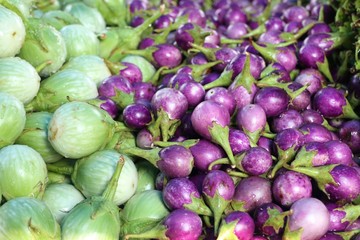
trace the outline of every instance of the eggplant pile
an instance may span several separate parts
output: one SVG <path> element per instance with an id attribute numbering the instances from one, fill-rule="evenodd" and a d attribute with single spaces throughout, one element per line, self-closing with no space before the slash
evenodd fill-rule
<path id="1" fill-rule="evenodd" d="M 178 240 L 216 239 L 221 240 L 357 240 L 360 236 L 360 1 L 338 0 L 240 0 L 152 0 L 0 0 L 0 239 L 73 240 L 161 239 Z"/>

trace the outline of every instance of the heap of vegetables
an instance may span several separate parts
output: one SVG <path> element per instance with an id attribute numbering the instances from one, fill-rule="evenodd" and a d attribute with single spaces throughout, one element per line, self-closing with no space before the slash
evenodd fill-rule
<path id="1" fill-rule="evenodd" d="M 360 1 L 226 0 L 166 0 L 162 1 L 138 0 L 0 0 L 0 239 L 98 239 L 166 239 L 175 240 L 220 239 L 260 240 L 264 239 L 323 240 L 360 239 Z"/>

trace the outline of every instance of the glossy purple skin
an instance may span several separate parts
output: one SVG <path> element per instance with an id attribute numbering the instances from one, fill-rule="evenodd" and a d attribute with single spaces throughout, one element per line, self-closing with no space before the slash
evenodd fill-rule
<path id="1" fill-rule="evenodd" d="M 323 84 L 325 84 L 325 78 L 319 70 L 311 68 L 307 68 L 302 70 L 301 70 L 299 74 L 295 79 L 295 82 L 297 82 L 303 85 L 309 84 L 308 88 L 306 89 L 312 94 L 313 94 L 317 92 L 321 89 Z"/>
<path id="2" fill-rule="evenodd" d="M 336 234 L 336 233 L 331 232 L 327 232 L 326 234 L 322 236 L 319 240 L 343 240 L 343 236 L 342 238 L 341 236 Z"/>
<path id="3" fill-rule="evenodd" d="M 328 150 L 323 142 L 311 142 L 306 144 L 302 147 L 308 152 L 313 152 L 317 153 L 315 155 L 311 160 L 311 165 L 314 166 L 320 166 L 328 164 L 329 160 L 329 154 Z"/>
<path id="4" fill-rule="evenodd" d="M 259 105 L 263 108 L 265 112 L 267 117 L 274 117 L 279 115 L 287 109 L 288 104 L 290 100 L 290 98 L 286 92 L 283 89 L 275 87 L 265 87 L 259 90 L 258 90 L 254 98 L 254 103 Z"/>
<path id="5" fill-rule="evenodd" d="M 183 84 L 191 82 L 194 82 L 192 75 L 182 71 L 177 73 L 172 77 L 171 78 L 168 84 L 169 87 L 179 89 Z"/>
<path id="6" fill-rule="evenodd" d="M 188 31 L 194 29 L 194 25 L 191 23 L 186 23 L 177 29 L 175 33 L 175 39 L 177 46 L 178 46 L 183 50 L 187 50 L 191 48 L 191 47 L 190 43 L 194 43 L 194 41 L 195 41 L 193 37 Z"/>
<path id="7" fill-rule="evenodd" d="M 329 153 L 329 160 L 328 164 L 336 164 L 353 165 L 352 152 L 350 148 L 347 144 L 342 142 L 338 140 L 331 140 L 333 141 L 326 142 L 325 145 Z"/>
<path id="8" fill-rule="evenodd" d="M 352 167 L 345 165 L 341 164 L 332 169 L 330 173 L 335 181 L 339 185 L 337 186 L 328 183 L 325 187 L 325 191 L 328 193 L 331 200 L 341 200 L 345 202 L 350 202 L 356 199 L 360 194 L 360 175 L 358 171 Z"/>
<path id="9" fill-rule="evenodd" d="M 282 130 L 282 131 L 278 133 L 275 137 L 274 142 L 279 149 L 285 151 L 291 148 L 294 148 L 294 150 L 298 150 L 303 144 L 303 136 L 302 132 L 297 129 L 293 128 L 289 128 L 289 129 Z"/>
<path id="10" fill-rule="evenodd" d="M 195 65 L 202 65 L 208 63 L 208 61 L 206 57 L 203 53 L 199 53 L 195 54 L 192 58 L 191 56 L 190 63 L 190 64 Z"/>
<path id="11" fill-rule="evenodd" d="M 171 212 L 165 219 L 163 224 L 167 229 L 165 234 L 169 239 L 176 240 L 181 240 L 185 239 L 190 240 L 198 240 L 202 232 L 202 221 L 199 215 L 189 210 L 183 209 L 178 209 Z"/>
<path id="12" fill-rule="evenodd" d="M 251 90 L 250 94 L 249 91 L 244 87 L 240 85 L 241 86 L 236 86 L 236 82 L 234 81 L 228 88 L 228 89 L 231 94 L 235 98 L 236 104 L 236 108 L 239 109 L 240 109 L 252 103 L 255 96 L 258 90 L 258 88 L 255 84 L 251 85 Z"/>
<path id="13" fill-rule="evenodd" d="M 325 60 L 325 52 L 319 47 L 313 44 L 306 44 L 301 47 L 299 51 L 299 59 L 300 63 L 306 67 L 315 68 L 317 68 L 317 63 L 323 63 Z"/>
<path id="14" fill-rule="evenodd" d="M 235 193 L 232 202 L 243 202 L 243 210 L 248 212 L 253 210 L 263 204 L 272 202 L 271 184 L 269 180 L 258 176 L 249 176 L 251 177 L 244 178 L 239 182 L 235 189 Z"/>
<path id="15" fill-rule="evenodd" d="M 241 22 L 243 23 L 247 22 L 247 18 L 246 14 L 239 8 L 237 7 L 231 8 L 232 7 L 228 8 L 226 12 L 223 20 L 225 26 L 229 26 L 231 24 L 237 22 Z"/>
<path id="16" fill-rule="evenodd" d="M 305 124 L 306 123 L 311 123 L 322 124 L 324 122 L 324 118 L 323 117 L 319 112 L 312 109 L 305 109 L 301 114 L 303 118 Z"/>
<path id="17" fill-rule="evenodd" d="M 139 49 L 145 49 L 149 47 L 154 46 L 156 44 L 154 39 L 149 37 L 145 37 L 147 38 L 143 38 L 140 42 L 138 48 Z"/>
<path id="18" fill-rule="evenodd" d="M 152 118 L 150 110 L 145 106 L 142 104 L 135 103 L 129 105 L 124 108 L 123 113 L 123 120 L 126 125 L 131 128 L 136 129 L 140 129 L 144 127 L 151 122 Z"/>
<path id="19" fill-rule="evenodd" d="M 340 139 L 348 145 L 354 154 L 356 154 L 360 153 L 360 121 L 358 120 L 351 120 L 346 122 L 340 127 L 339 134 Z"/>
<path id="20" fill-rule="evenodd" d="M 209 164 L 218 159 L 225 157 L 225 153 L 221 147 L 209 141 L 204 139 L 200 139 L 198 143 L 191 147 L 190 146 L 190 150 L 194 158 L 194 167 L 197 169 L 201 171 L 207 172 L 208 170 Z M 219 169 L 222 165 L 216 165 L 211 169 L 215 170 Z"/>
<path id="21" fill-rule="evenodd" d="M 206 100 L 197 105 L 194 109 L 191 118 L 192 124 L 196 132 L 200 135 L 206 139 L 211 140 L 212 138 L 210 133 L 209 128 L 213 127 L 214 123 L 215 123 L 223 127 L 229 126 L 230 122 L 230 115 L 227 109 L 221 105 L 213 101 Z"/>
<path id="22" fill-rule="evenodd" d="M 281 132 L 283 130 L 291 128 L 296 128 L 300 127 L 303 123 L 304 121 L 302 116 L 301 113 L 295 110 L 289 109 L 282 113 L 278 116 L 273 119 L 272 124 L 272 130 L 277 133 Z"/>
<path id="23" fill-rule="evenodd" d="M 343 231 L 346 229 L 349 224 L 348 220 L 343 222 L 343 218 L 347 215 L 346 214 L 345 212 L 340 210 L 336 210 L 337 208 L 341 208 L 341 205 L 331 202 L 325 204 L 329 212 L 330 216 L 330 223 L 328 231 Z"/>
<path id="24" fill-rule="evenodd" d="M 280 204 L 285 207 L 289 207 L 296 201 L 302 198 L 312 197 L 312 186 L 311 179 L 307 176 L 301 173 L 296 172 L 292 171 L 286 171 L 286 172 L 277 176 L 274 181 L 272 187 L 272 192 L 275 200 Z"/>
<path id="25" fill-rule="evenodd" d="M 281 36 L 282 31 L 276 30 L 270 30 L 265 32 L 260 35 L 258 40 L 257 43 L 260 44 L 278 44 L 284 42 L 284 38 L 283 40 Z"/>
<path id="26" fill-rule="evenodd" d="M 134 91 L 134 98 L 135 102 L 140 100 L 144 100 L 151 101 L 152 98 L 156 91 L 156 87 L 150 83 L 148 82 L 136 82 L 132 84 Z"/>
<path id="27" fill-rule="evenodd" d="M 300 229 L 298 228 L 303 228 L 303 231 L 301 235 L 301 240 L 306 240 L 317 239 L 324 235 L 327 231 L 329 226 L 330 221 L 330 217 L 328 211 L 326 207 L 319 199 L 313 198 L 302 198 L 294 203 L 290 208 L 292 212 L 289 218 L 289 225 L 290 231 L 294 231 Z"/>
<path id="28" fill-rule="evenodd" d="M 247 174 L 252 175 L 258 176 L 268 172 L 272 165 L 273 161 L 271 156 L 269 152 L 265 149 L 261 147 L 252 147 L 245 152 L 245 155 L 243 159 L 238 163 Z M 237 158 L 235 155 L 235 159 Z"/>
<path id="29" fill-rule="evenodd" d="M 326 142 L 332 140 L 332 136 L 329 130 L 328 130 L 323 126 L 319 124 L 313 123 L 307 123 L 300 127 L 299 130 L 303 132 L 304 136 L 303 137 L 303 141 L 304 143 L 315 142 Z"/>
<path id="30" fill-rule="evenodd" d="M 257 80 L 260 76 L 261 72 L 265 66 L 265 64 L 264 60 L 260 57 L 253 54 L 250 54 L 250 71 L 252 76 Z M 234 71 L 232 76 L 233 80 L 237 75 L 241 73 L 245 64 L 246 56 L 245 54 L 241 54 L 236 57 L 227 65 L 226 69 L 228 70 L 232 70 Z"/>
<path id="31" fill-rule="evenodd" d="M 98 88 L 99 96 L 108 97 L 112 97 L 116 95 L 116 91 L 121 91 L 128 94 L 132 93 L 133 91 L 131 84 L 128 79 L 122 76 L 118 75 L 112 75 L 104 80 L 100 85 Z"/>
<path id="32" fill-rule="evenodd" d="M 205 29 L 205 30 L 210 32 L 210 35 L 206 36 L 204 40 L 204 43 L 208 43 L 216 45 L 220 45 L 220 36 L 218 32 L 216 30 L 212 29 Z"/>
<path id="33" fill-rule="evenodd" d="M 230 128 L 229 135 L 229 141 L 231 149 L 234 155 L 235 155 L 243 151 L 250 149 L 250 141 L 247 135 L 242 131 L 238 129 L 232 128 Z"/>
<path id="34" fill-rule="evenodd" d="M 208 172 L 203 181 L 203 183 L 202 190 L 203 190 L 202 194 L 204 194 L 211 198 L 213 198 L 217 195 L 227 201 L 229 201 L 233 198 L 235 189 L 235 186 L 233 181 L 231 177 L 225 172 L 221 170 L 213 170 L 209 172 Z"/>
<path id="35" fill-rule="evenodd" d="M 266 114 L 264 110 L 260 105 L 254 104 L 249 104 L 238 110 L 236 117 L 236 123 L 239 129 L 242 129 L 250 132 L 254 132 L 265 128 L 266 122 Z"/>
<path id="36" fill-rule="evenodd" d="M 119 109 L 114 101 L 109 98 L 100 96 L 99 99 L 105 101 L 104 103 L 100 104 L 100 108 L 104 110 L 114 119 L 119 115 Z"/>
<path id="37" fill-rule="evenodd" d="M 204 87 L 199 83 L 194 81 L 195 82 L 188 82 L 181 85 L 179 89 L 184 95 L 187 99 L 188 103 L 188 105 L 190 108 L 194 108 L 196 106 L 204 99 L 205 93 Z"/>
<path id="38" fill-rule="evenodd" d="M 267 150 L 270 154 L 274 155 L 274 143 L 272 139 L 261 136 L 260 137 L 257 143 L 258 146 L 263 148 Z"/>
<path id="39" fill-rule="evenodd" d="M 331 39 L 330 41 L 331 35 L 328 33 L 323 33 L 319 32 L 321 33 L 315 33 L 310 35 L 305 39 L 303 44 L 313 44 L 319 47 L 327 53 L 331 51 L 334 44 L 334 43 Z"/>
<path id="40" fill-rule="evenodd" d="M 204 11 L 198 8 L 186 8 L 182 10 L 180 14 L 181 16 L 188 15 L 188 22 L 194 24 L 196 24 L 203 28 L 207 27 L 206 26 L 206 17 Z"/>
<path id="41" fill-rule="evenodd" d="M 320 22 L 321 23 L 316 23 L 311 30 L 309 30 L 308 34 L 311 35 L 318 33 L 330 33 L 331 31 L 331 29 L 328 24 Z"/>
<path id="42" fill-rule="evenodd" d="M 296 22 L 300 22 L 304 20 L 305 18 L 309 17 L 309 13 L 305 7 L 299 6 L 292 6 L 284 11 L 284 17 L 285 21 L 290 22 L 292 21 Z"/>
<path id="43" fill-rule="evenodd" d="M 130 24 L 130 26 L 135 28 L 136 27 L 140 26 L 142 23 L 143 25 L 144 19 L 142 16 L 134 16 L 131 21 Z"/>
<path id="44" fill-rule="evenodd" d="M 136 82 L 142 82 L 142 73 L 139 67 L 136 65 L 132 63 L 126 62 L 122 62 L 122 65 L 124 65 L 127 67 L 121 70 L 120 69 L 119 75 L 124 77 L 128 79 L 131 84 L 135 83 Z"/>
<path id="45" fill-rule="evenodd" d="M 152 148 L 154 144 L 152 143 L 156 140 L 160 140 L 158 139 L 154 139 L 152 135 L 147 129 L 143 128 L 137 134 L 136 139 L 136 143 L 137 147 L 145 149 L 150 148 Z"/>
<path id="46" fill-rule="evenodd" d="M 170 178 L 186 177 L 189 176 L 193 168 L 194 163 L 194 159 L 192 154 L 190 150 L 182 146 L 178 145 L 175 145 L 163 148 L 159 153 L 160 160 L 156 163 L 160 171 L 164 172 L 165 175 Z"/>
<path id="47" fill-rule="evenodd" d="M 295 53 L 291 48 L 287 47 L 280 47 L 282 48 L 277 48 L 277 52 L 276 57 L 277 62 L 281 64 L 288 72 L 290 72 L 295 69 L 295 68 L 297 64 L 298 60 Z"/>
<path id="48" fill-rule="evenodd" d="M 229 90 L 223 87 L 214 87 L 206 92 L 204 99 L 206 100 L 213 101 L 220 104 L 225 108 L 227 109 L 230 115 L 231 115 L 235 112 L 236 106 L 236 102 L 234 97 Z"/>
<path id="49" fill-rule="evenodd" d="M 130 12 L 133 13 L 138 12 L 136 11 L 146 10 L 148 7 L 147 1 L 139 0 L 135 0 L 131 1 L 131 2 L 129 6 L 130 8 Z"/>
<path id="50" fill-rule="evenodd" d="M 161 109 L 162 109 L 168 114 L 170 119 L 179 119 L 184 115 L 188 108 L 188 105 L 186 97 L 178 90 L 171 88 L 165 88 L 158 90 L 154 95 L 151 101 L 151 105 L 153 110 L 155 113 Z"/>
<path id="51" fill-rule="evenodd" d="M 264 226 L 266 222 L 269 218 L 270 216 L 268 212 L 268 210 L 272 209 L 273 210 L 278 210 L 280 213 L 283 212 L 282 208 L 276 204 L 271 202 L 272 203 L 266 203 L 262 205 L 255 209 L 254 216 L 254 220 L 256 228 L 259 232 L 259 233 L 263 234 L 267 236 L 273 236 L 277 234 L 273 226 Z M 282 230 L 281 228 L 280 231 Z"/>
<path id="52" fill-rule="evenodd" d="M 225 32 L 225 34 L 228 38 L 233 39 L 238 39 L 247 34 L 248 30 L 248 26 L 246 23 L 240 22 L 232 22 L 227 28 Z"/>
<path id="53" fill-rule="evenodd" d="M 289 22 L 285 25 L 284 30 L 285 32 L 296 33 L 303 27 L 301 22 L 300 22 L 293 21 Z"/>
<path id="54" fill-rule="evenodd" d="M 221 73 L 216 72 L 212 72 L 207 74 L 206 74 L 203 76 L 202 77 L 201 81 L 199 82 L 203 85 L 207 84 L 214 81 L 219 78 L 220 74 Z"/>
<path id="55" fill-rule="evenodd" d="M 163 190 L 163 198 L 164 202 L 168 208 L 172 210 L 177 209 L 181 209 L 185 207 L 183 206 L 192 203 L 192 197 L 196 198 L 200 198 L 200 194 L 197 189 L 194 183 L 188 179 L 186 178 L 176 178 L 169 180 L 169 181 L 165 186 Z"/>
<path id="56" fill-rule="evenodd" d="M 238 55 L 237 51 L 232 48 L 227 47 L 223 47 L 221 48 L 215 52 L 215 54 L 216 60 L 220 60 L 224 62 L 219 64 L 218 64 L 213 67 L 214 70 L 219 72 L 223 71 L 228 64 Z"/>
<path id="57" fill-rule="evenodd" d="M 182 54 L 179 49 L 175 46 L 170 44 L 158 44 L 160 45 L 156 45 L 157 50 L 153 53 L 153 57 L 157 67 L 163 67 L 165 66 L 171 68 L 178 66 L 181 63 L 182 59 Z"/>
<path id="58" fill-rule="evenodd" d="M 266 30 L 269 31 L 275 30 L 276 31 L 282 31 L 284 28 L 285 24 L 281 18 L 275 17 L 271 17 L 273 18 L 269 18 L 265 23 Z"/>
<path id="59" fill-rule="evenodd" d="M 171 24 L 173 19 L 172 18 L 170 15 L 163 15 L 161 16 L 153 23 L 154 29 L 163 29 L 169 27 Z"/>
<path id="60" fill-rule="evenodd" d="M 342 91 L 332 87 L 326 87 L 317 92 L 314 96 L 313 105 L 314 109 L 319 111 L 325 118 L 332 118 L 339 117 L 342 113 L 343 115 L 343 108 L 346 104 L 346 99 Z"/>
<path id="61" fill-rule="evenodd" d="M 232 222 L 236 221 L 236 223 L 234 231 L 235 236 L 239 239 L 246 240 L 251 240 L 254 234 L 255 230 L 255 225 L 254 221 L 250 215 L 248 213 L 239 211 L 233 211 L 224 218 L 224 221 L 228 224 Z"/>

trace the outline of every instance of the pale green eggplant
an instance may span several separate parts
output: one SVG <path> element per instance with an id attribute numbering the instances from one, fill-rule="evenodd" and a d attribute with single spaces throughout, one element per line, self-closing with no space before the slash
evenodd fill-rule
<path id="1" fill-rule="evenodd" d="M 120 214 L 122 235 L 123 236 L 127 234 L 136 234 L 144 232 L 153 228 L 154 227 L 169 214 L 169 210 L 164 203 L 162 197 L 162 192 L 157 190 L 149 190 L 137 193 L 133 197 L 128 200 Z"/>
<path id="2" fill-rule="evenodd" d="M 98 56 L 92 55 L 80 55 L 82 56 L 75 57 L 69 60 L 62 68 L 63 69 L 73 69 L 78 70 L 84 73 L 90 77 L 97 85 L 98 86 L 105 79 L 110 76 L 111 76 L 111 73 L 109 69 L 105 63 L 103 59 Z"/>
<path id="3" fill-rule="evenodd" d="M 38 68 L 39 74 L 42 77 L 47 77 L 56 72 L 57 72 L 64 63 L 66 59 L 67 54 L 65 42 L 60 32 L 50 25 L 46 23 L 43 19 L 33 18 L 29 18 L 26 23 L 26 34 L 25 41 L 22 47 L 18 56 L 27 61 L 36 68 Z"/>
<path id="4" fill-rule="evenodd" d="M 19 52 L 21 47 L 24 42 L 26 33 L 24 24 L 21 18 L 14 12 L 0 5 L 0 58 L 13 57 Z"/>
<path id="5" fill-rule="evenodd" d="M 114 121 L 107 112 L 97 107 L 87 103 L 74 101 L 62 105 L 55 111 L 53 116 L 48 125 L 48 138 L 51 144 L 57 152 L 67 158 L 77 159 L 82 158 L 104 148 L 111 139 L 115 132 L 124 129 L 123 124 Z"/>
<path id="6" fill-rule="evenodd" d="M 25 126 L 26 116 L 24 106 L 22 102 L 13 96 L 4 92 L 0 92 L 0 148 L 13 144 L 18 137 L 19 137 Z"/>
<path id="7" fill-rule="evenodd" d="M 113 201 L 124 163 L 124 158 L 119 158 L 115 170 L 107 187 L 101 196 L 93 196 L 77 204 L 63 219 L 61 224 L 62 234 L 62 240 L 76 240 L 80 239 L 93 240 L 118 240 L 120 236 L 120 223 L 119 208 Z"/>
<path id="8" fill-rule="evenodd" d="M 35 97 L 39 90 L 40 84 L 41 79 L 36 70 L 31 64 L 24 60 L 18 57 L 11 57 L 7 58 L 0 58 L 0 91 L 8 93 L 14 96 L 19 99 L 22 103 L 27 104 Z"/>
<path id="9" fill-rule="evenodd" d="M 58 161 L 63 158 L 60 154 L 55 151 L 48 140 L 47 131 L 47 127 L 49 122 L 52 117 L 52 113 L 46 112 L 36 112 L 32 113 L 28 113 L 26 116 L 25 128 L 20 135 L 16 140 L 16 143 L 19 144 L 26 145 L 32 148 L 38 152 L 46 163 L 52 163 Z"/>
<path id="10" fill-rule="evenodd" d="M 96 8 L 90 7 L 82 2 L 77 2 L 69 4 L 64 8 L 64 12 L 69 12 L 70 14 L 78 19 L 79 19 L 80 23 L 95 33 L 100 33 L 105 30 L 106 26 L 105 20 L 101 14 Z"/>
<path id="11" fill-rule="evenodd" d="M 121 154 L 114 150 L 102 150 L 94 153 L 87 157 L 77 160 L 71 178 L 76 188 L 77 188 L 87 197 L 99 195 L 103 192 L 111 178 L 115 170 L 117 162 L 120 158 L 124 158 L 125 162 L 118 182 L 118 186 L 115 192 L 115 196 L 113 200 L 116 205 L 120 205 L 124 203 L 135 193 L 138 182 L 138 175 L 137 170 L 132 160 L 128 156 Z"/>
<path id="12" fill-rule="evenodd" d="M 20 17 L 24 20 L 29 17 L 30 17 L 33 9 L 33 5 L 35 1 L 36 0 L 1 0 L 0 3 L 5 7 L 8 9 L 12 10 L 14 12 Z"/>
<path id="13" fill-rule="evenodd" d="M 72 24 L 63 27 L 60 31 L 65 41 L 67 52 L 67 60 L 77 56 L 84 55 L 99 55 L 100 51 L 100 43 L 96 35 L 90 30 L 84 26 L 79 24 Z"/>
<path id="14" fill-rule="evenodd" d="M 0 150 L 0 184 L 4 198 L 8 200 L 19 197 L 27 196 L 37 198 L 41 198 L 43 194 L 47 181 L 47 170 L 46 165 L 40 154 L 33 149 L 25 145 L 14 144 L 5 147 Z"/>
<path id="15" fill-rule="evenodd" d="M 74 24 L 80 24 L 80 21 L 69 13 L 61 10 L 52 10 L 54 11 L 49 11 L 44 13 L 41 17 L 44 22 L 52 26 L 59 31 L 65 26 L 67 25 Z"/>
<path id="16" fill-rule="evenodd" d="M 160 170 L 155 167 L 149 162 L 145 160 L 140 160 L 135 163 L 137 169 L 138 175 L 138 183 L 136 191 L 137 193 L 142 191 L 151 190 L 155 189 L 155 184 L 156 178 Z"/>
<path id="17" fill-rule="evenodd" d="M 16 239 L 27 240 L 61 240 L 61 232 L 59 224 L 56 221 L 50 210 L 44 202 L 35 198 L 25 197 L 20 197 L 8 201 L 0 207 L 0 239 L 5 240 L 12 240 Z"/>
<path id="18" fill-rule="evenodd" d="M 54 112 L 58 107 L 67 102 L 72 101 L 84 101 L 96 98 L 98 96 L 98 92 L 96 84 L 92 79 L 82 72 L 77 70 L 70 69 L 67 69 L 59 71 L 41 82 L 39 91 L 35 98 L 31 102 L 25 106 L 26 111 L 45 111 Z"/>
<path id="19" fill-rule="evenodd" d="M 81 192 L 75 188 L 72 184 L 66 183 L 52 183 L 54 184 L 49 184 L 46 188 L 42 199 L 50 209 L 58 223 L 61 223 L 62 219 L 70 212 L 73 207 L 85 199 Z"/>

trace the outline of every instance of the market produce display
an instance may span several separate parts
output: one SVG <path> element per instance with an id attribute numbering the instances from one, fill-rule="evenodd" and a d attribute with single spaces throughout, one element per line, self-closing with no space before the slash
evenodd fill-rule
<path id="1" fill-rule="evenodd" d="M 116 240 L 120 239 L 219 240 L 360 240 L 360 0 L 194 0 L 0 0 L 0 240 Z"/>

